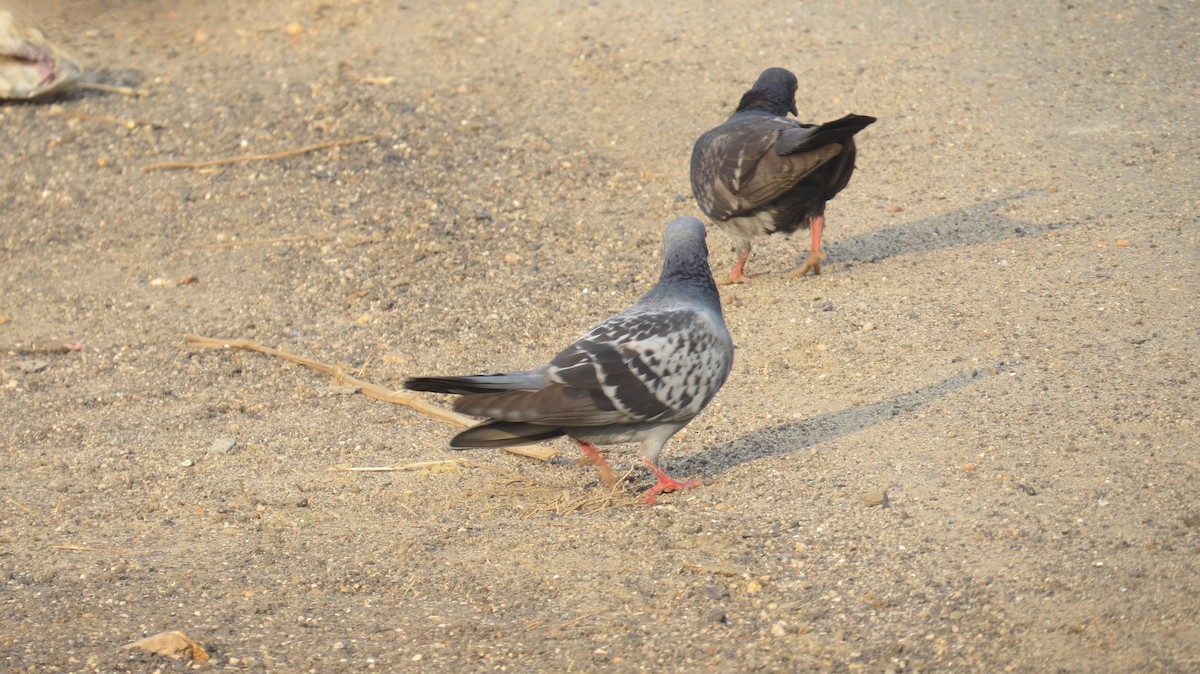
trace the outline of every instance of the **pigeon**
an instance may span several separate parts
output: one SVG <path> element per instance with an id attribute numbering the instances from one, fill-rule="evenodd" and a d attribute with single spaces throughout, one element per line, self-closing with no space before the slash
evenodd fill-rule
<path id="1" fill-rule="evenodd" d="M 500 447 L 533 443 L 565 435 L 576 441 L 585 456 L 580 462 L 595 464 L 604 482 L 611 488 L 618 482 L 595 445 L 638 442 L 643 463 L 658 480 L 646 493 L 646 501 L 652 505 L 659 494 L 700 485 L 700 480 L 681 482 L 669 477 L 658 463 L 666 442 L 701 412 L 725 382 L 733 363 L 733 343 L 722 316 L 719 295 L 707 261 L 706 228 L 697 217 L 680 217 L 668 223 L 664 236 L 663 268 L 658 282 L 630 308 L 603 321 L 541 367 L 525 371 L 483 375 L 409 378 L 403 385 L 410 390 L 461 395 L 454 403 L 454 410 L 486 420 L 453 436 L 449 444 L 454 449 Z"/>
<path id="2" fill-rule="evenodd" d="M 873 117 L 852 114 L 821 125 L 804 124 L 787 117 L 787 113 L 797 114 L 795 99 L 798 78 L 786 69 L 776 67 L 765 70 L 743 96 L 734 114 L 724 123 L 700 136 L 692 151 L 690 174 L 693 193 L 702 211 L 734 240 L 739 255 L 729 276 L 718 284 L 748 282 L 745 270 L 753 238 L 777 232 L 789 233 L 811 227 L 812 243 L 809 256 L 802 265 L 784 275 L 789 279 L 811 272 L 818 275 L 824 255 L 820 250 L 825 204 L 847 185 L 854 170 L 856 151 L 853 135 L 877 120 Z"/>

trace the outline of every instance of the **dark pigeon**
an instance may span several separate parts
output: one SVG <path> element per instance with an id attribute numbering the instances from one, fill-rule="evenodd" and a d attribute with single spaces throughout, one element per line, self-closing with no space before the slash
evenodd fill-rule
<path id="1" fill-rule="evenodd" d="M 646 493 L 651 504 L 659 493 L 700 485 L 699 481 L 677 482 L 658 466 L 664 444 L 698 414 L 720 389 L 731 369 L 734 348 L 722 316 L 720 299 L 708 264 L 704 225 L 697 218 L 683 217 L 669 222 L 664 235 L 664 265 L 658 282 L 630 308 L 602 322 L 542 367 L 527 371 L 487 375 L 411 378 L 404 383 L 407 389 L 462 395 L 454 402 L 454 410 L 487 420 L 456 435 L 449 444 L 453 448 L 502 447 L 531 443 L 566 435 L 576 441 L 610 487 L 617 482 L 595 445 L 640 442 L 643 462 L 659 481 Z"/>
<path id="2" fill-rule="evenodd" d="M 739 255 L 729 277 L 718 283 L 740 283 L 750 280 L 744 270 L 751 248 L 751 239 L 778 232 L 789 234 L 799 229 L 811 228 L 812 246 L 806 262 L 786 274 L 787 279 L 811 272 L 818 274 L 825 255 L 820 251 L 825 205 L 847 185 L 854 170 L 856 153 L 853 136 L 877 119 L 854 114 L 820 125 L 803 124 L 786 116 L 797 113 L 795 101 L 797 78 L 784 68 L 769 68 L 762 73 L 752 88 L 744 94 L 735 113 L 724 123 L 700 136 L 694 147 L 691 162 L 692 191 L 702 211 L 735 241 Z"/>

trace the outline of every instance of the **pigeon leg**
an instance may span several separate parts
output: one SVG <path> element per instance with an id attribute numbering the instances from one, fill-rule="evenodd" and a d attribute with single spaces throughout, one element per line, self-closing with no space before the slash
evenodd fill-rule
<path id="1" fill-rule="evenodd" d="M 811 222 L 812 243 L 810 253 L 805 262 L 800 266 L 784 275 L 788 279 L 799 277 L 811 272 L 815 275 L 820 275 L 820 263 L 827 258 L 821 251 L 820 247 L 824 222 L 824 216 L 820 215 L 813 218 Z"/>
<path id="2" fill-rule="evenodd" d="M 716 281 L 717 285 L 739 284 L 748 282 L 751 277 L 744 273 L 744 268 L 750 254 L 751 246 L 747 244 L 738 251 L 738 257 L 730 274 L 727 278 L 721 279 Z"/>
<path id="3" fill-rule="evenodd" d="M 576 464 L 585 465 L 595 465 L 601 479 L 609 489 L 615 487 L 617 480 L 611 468 L 602 454 L 592 445 L 583 441 L 575 440 L 585 455 L 585 456 L 577 460 Z"/>
<path id="4" fill-rule="evenodd" d="M 658 494 L 666 492 L 671 492 L 699 486 L 704 483 L 700 480 L 694 480 L 686 482 L 679 482 L 668 476 L 664 470 L 656 465 L 648 457 L 643 457 L 643 461 L 646 466 L 657 478 L 658 482 L 646 492 L 646 501 L 647 505 L 654 505 Z"/>

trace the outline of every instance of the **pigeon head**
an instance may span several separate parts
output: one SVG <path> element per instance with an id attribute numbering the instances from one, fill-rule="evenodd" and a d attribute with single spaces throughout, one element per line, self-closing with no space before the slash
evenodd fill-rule
<path id="1" fill-rule="evenodd" d="M 798 86 L 798 80 L 794 74 L 784 68 L 772 67 L 762 72 L 751 89 L 743 95 L 736 112 L 748 110 L 761 110 L 779 116 L 785 116 L 788 112 L 798 115 L 794 96 Z"/>

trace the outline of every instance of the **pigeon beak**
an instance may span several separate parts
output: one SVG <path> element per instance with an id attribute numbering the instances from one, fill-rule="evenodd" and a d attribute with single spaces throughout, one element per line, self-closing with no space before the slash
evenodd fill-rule
<path id="1" fill-rule="evenodd" d="M 790 110 L 791 114 L 798 117 L 798 111 L 795 102 L 793 102 L 791 107 Z"/>

